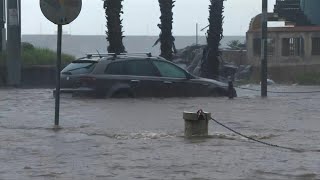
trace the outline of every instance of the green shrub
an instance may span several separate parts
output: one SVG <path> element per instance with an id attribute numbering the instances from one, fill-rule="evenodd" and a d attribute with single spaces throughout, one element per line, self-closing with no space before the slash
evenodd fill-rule
<path id="1" fill-rule="evenodd" d="M 36 48 L 30 43 L 26 42 L 22 42 L 22 44 L 21 45 L 23 50 L 32 50 Z"/>
<path id="2" fill-rule="evenodd" d="M 22 65 L 24 66 L 37 65 L 55 65 L 57 57 L 56 52 L 53 51 L 49 49 L 43 48 L 35 48 L 32 44 L 28 43 L 22 43 Z M 62 66 L 64 66 L 75 60 L 75 57 L 70 55 L 64 54 L 62 54 Z M 0 53 L 0 65 L 5 65 L 6 57 L 6 53 L 4 52 L 5 53 Z"/>

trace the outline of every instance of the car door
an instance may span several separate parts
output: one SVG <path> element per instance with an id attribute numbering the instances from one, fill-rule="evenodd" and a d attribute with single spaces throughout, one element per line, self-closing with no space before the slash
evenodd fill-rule
<path id="1" fill-rule="evenodd" d="M 155 97 L 157 96 L 156 91 L 158 87 L 159 75 L 159 73 L 152 63 L 149 59 L 131 59 L 133 60 L 129 60 L 125 61 L 125 73 L 130 79 L 130 88 L 136 97 Z"/>
<path id="2" fill-rule="evenodd" d="M 190 78 L 186 83 L 187 89 L 186 94 L 187 92 L 187 96 L 197 97 L 202 96 L 208 96 L 212 94 L 212 89 L 210 87 L 213 85 L 209 82 L 201 81 L 201 79 L 195 78 Z"/>
<path id="3" fill-rule="evenodd" d="M 158 91 L 161 95 L 159 96 L 170 97 L 176 97 L 187 96 L 187 89 L 186 82 L 188 78 L 187 77 L 187 73 L 182 69 L 168 62 L 160 60 L 153 60 L 153 64 L 155 65 L 159 72 L 161 76 L 159 79 L 161 80 L 160 87 L 159 86 Z"/>
<path id="4" fill-rule="evenodd" d="M 172 63 L 160 60 L 154 60 L 153 63 L 157 68 L 161 75 L 162 83 L 162 87 L 158 89 L 163 93 L 164 96 L 171 97 L 192 96 L 204 96 L 208 94 L 208 87 L 210 84 L 201 82 L 196 80 L 189 74 L 184 70 L 176 65 Z"/>
<path id="5" fill-rule="evenodd" d="M 130 90 L 130 85 L 129 87 L 130 81 L 130 77 L 127 76 L 124 71 L 124 65 L 125 65 L 124 61 L 115 61 L 110 63 L 105 67 L 104 74 L 100 75 L 97 75 L 97 84 L 98 88 L 101 92 L 105 92 L 105 94 L 109 97 L 113 96 L 113 95 L 121 90 Z"/>

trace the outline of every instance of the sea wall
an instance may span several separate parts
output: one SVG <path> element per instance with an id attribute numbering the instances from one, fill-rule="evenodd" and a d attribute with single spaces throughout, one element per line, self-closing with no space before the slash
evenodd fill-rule
<path id="1" fill-rule="evenodd" d="M 306 64 L 304 65 L 290 65 L 274 66 L 270 66 L 268 69 L 269 78 L 273 80 L 277 83 L 284 84 L 296 83 L 301 81 L 300 77 L 308 74 L 320 74 L 320 64 Z M 55 66 L 31 66 L 29 67 L 24 67 L 22 70 L 22 84 L 21 82 L 22 87 L 43 88 L 53 88 L 55 85 Z M 260 67 L 254 66 L 252 70 L 251 80 L 255 82 L 260 82 Z M 4 67 L 0 67 L 0 87 L 5 86 L 6 82 L 6 72 Z"/>
<path id="2" fill-rule="evenodd" d="M 31 66 L 27 67 L 23 67 L 22 69 L 21 86 L 24 87 L 40 87 L 38 88 L 54 87 L 55 85 L 55 66 Z M 6 82 L 6 78 L 7 74 L 5 69 L 4 67 L 0 67 L 0 86 L 5 86 Z"/>
<path id="3" fill-rule="evenodd" d="M 238 66 L 241 65 L 246 65 L 248 64 L 247 57 L 247 51 L 245 50 L 232 50 L 224 49 L 226 50 L 222 50 L 222 55 L 221 53 L 222 58 L 224 61 Z"/>

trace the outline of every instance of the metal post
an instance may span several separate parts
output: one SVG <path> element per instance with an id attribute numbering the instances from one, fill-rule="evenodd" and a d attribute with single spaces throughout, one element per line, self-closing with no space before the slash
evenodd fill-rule
<path id="1" fill-rule="evenodd" d="M 62 25 L 58 25 L 58 29 L 57 44 L 57 54 L 56 71 L 56 83 L 55 100 L 55 126 L 59 126 L 59 119 L 60 101 L 60 80 L 61 62 L 61 55 L 62 37 Z"/>
<path id="2" fill-rule="evenodd" d="M 263 97 L 267 97 L 267 75 L 268 71 L 267 62 L 267 55 L 268 51 L 267 47 L 268 25 L 268 16 L 268 4 L 267 0 L 262 0 L 262 28 L 261 47 L 261 96 Z"/>
<path id="3" fill-rule="evenodd" d="M 7 45 L 7 65 L 8 77 L 7 84 L 10 86 L 19 86 L 21 83 L 21 31 L 20 29 L 21 27 L 19 11 L 20 0 L 8 0 L 7 3 L 7 36 L 8 40 Z"/>
<path id="4" fill-rule="evenodd" d="M 231 78 L 229 78 L 228 83 L 228 95 L 229 99 L 233 99 L 235 95 L 234 90 L 233 82 Z"/>
<path id="5" fill-rule="evenodd" d="M 20 43 L 21 41 L 21 33 L 22 35 L 21 30 L 21 0 L 17 0 L 18 8 L 19 17 L 18 15 L 19 19 L 19 24 L 20 24 L 19 29 L 20 37 L 19 35 L 20 39 Z"/>
<path id="6" fill-rule="evenodd" d="M 196 45 L 198 45 L 198 23 L 196 23 Z"/>
<path id="7" fill-rule="evenodd" d="M 4 42 L 3 38 L 2 33 L 3 35 L 2 31 L 3 32 L 5 22 L 4 17 L 5 8 L 4 7 L 4 0 L 0 0 L 0 34 L 1 32 L 0 37 L 0 51 L 1 53 L 4 49 L 3 44 L 3 40 Z"/>

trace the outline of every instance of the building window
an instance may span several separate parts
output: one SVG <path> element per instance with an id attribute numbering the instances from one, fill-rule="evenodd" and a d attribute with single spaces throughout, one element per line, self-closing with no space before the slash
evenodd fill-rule
<path id="1" fill-rule="evenodd" d="M 282 41 L 282 56 L 300 56 L 304 55 L 304 39 L 302 38 L 283 38 Z"/>
<path id="2" fill-rule="evenodd" d="M 318 38 L 312 38 L 312 55 L 320 55 L 320 37 L 316 37 Z"/>
<path id="3" fill-rule="evenodd" d="M 261 56 L 261 43 L 262 43 L 260 38 L 256 38 L 253 40 L 253 44 L 254 56 Z M 269 38 L 268 40 L 267 38 L 268 57 L 269 56 L 273 56 L 274 52 L 274 39 Z"/>

